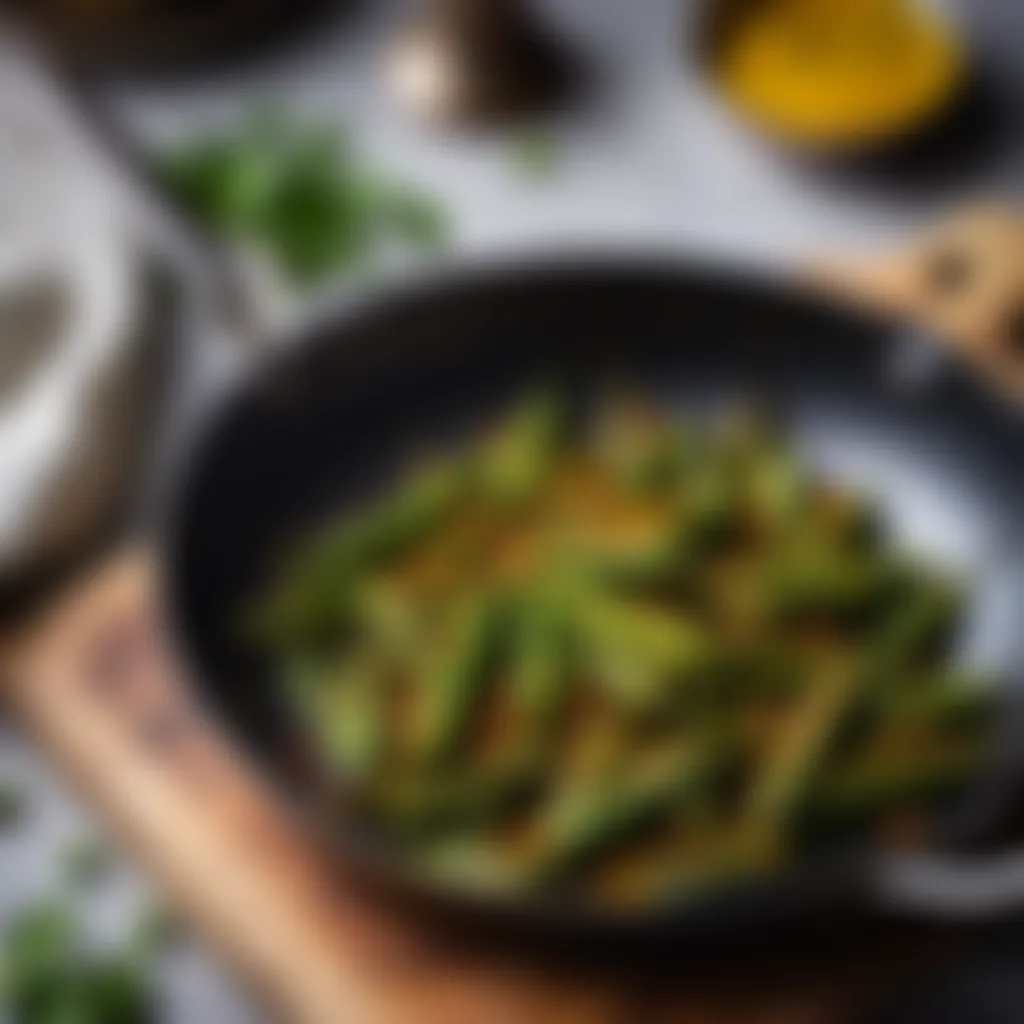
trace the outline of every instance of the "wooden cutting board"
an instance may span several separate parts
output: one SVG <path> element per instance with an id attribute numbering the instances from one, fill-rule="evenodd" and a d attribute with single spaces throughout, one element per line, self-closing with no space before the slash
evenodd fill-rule
<path id="1" fill-rule="evenodd" d="M 366 893 L 339 865 L 326 862 L 260 777 L 192 698 L 187 679 L 171 653 L 157 598 L 156 567 L 144 551 L 124 551 L 90 573 L 53 606 L 6 641 L 3 674 L 17 715 L 121 833 L 192 923 L 238 967 L 284 1020 L 315 1024 L 699 1024 L 815 1024 L 848 1019 L 901 978 L 935 963 L 964 940 L 916 926 L 875 923 L 852 936 L 827 932 L 789 950 L 793 936 L 779 936 L 778 949 L 701 955 L 691 948 L 661 957 L 658 964 L 564 961 L 548 949 L 542 957 L 493 936 L 462 936 Z"/>

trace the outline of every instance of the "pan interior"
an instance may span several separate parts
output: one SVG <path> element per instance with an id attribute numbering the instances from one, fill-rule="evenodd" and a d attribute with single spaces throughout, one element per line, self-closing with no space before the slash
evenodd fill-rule
<path id="1" fill-rule="evenodd" d="M 237 618 L 294 537 L 326 515 L 372 494 L 403 461 L 459 437 L 535 381 L 556 382 L 581 403 L 607 385 L 625 381 L 681 414 L 705 409 L 751 395 L 777 408 L 797 447 L 829 477 L 866 488 L 878 502 L 903 544 L 964 575 L 973 598 L 961 645 L 964 658 L 1011 680 L 1024 662 L 1024 482 L 1015 471 L 1021 450 L 1021 426 L 967 379 L 949 369 L 910 389 L 890 373 L 899 338 L 890 325 L 863 320 L 777 286 L 680 267 L 561 264 L 474 274 L 402 294 L 314 332 L 253 376 L 230 400 L 192 459 L 174 523 L 171 558 L 172 603 L 203 694 L 270 766 L 282 766 L 290 738 L 267 666 L 242 641 Z M 282 767 L 281 782 L 296 783 Z"/>

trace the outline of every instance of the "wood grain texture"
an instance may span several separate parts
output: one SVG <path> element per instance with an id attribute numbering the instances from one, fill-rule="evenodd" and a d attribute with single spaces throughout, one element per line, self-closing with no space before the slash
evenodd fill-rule
<path id="1" fill-rule="evenodd" d="M 1024 211 L 1016 205 L 992 203 L 961 210 L 914 239 L 887 252 L 841 256 L 826 254 L 807 261 L 801 277 L 812 286 L 859 306 L 876 309 L 922 327 L 932 333 L 997 390 L 1016 402 L 1024 402 Z"/>
<path id="2" fill-rule="evenodd" d="M 361 891 L 339 866 L 326 863 L 243 758 L 196 705 L 165 641 L 154 599 L 154 566 L 146 556 L 131 552 L 91 575 L 53 609 L 4 646 L 3 669 L 11 701 L 24 722 L 141 856 L 181 910 L 254 984 L 284 1020 L 313 1024 L 753 1024 L 817 1024 L 837 1020 L 946 946 L 946 939 L 892 931 L 796 957 L 761 949 L 755 957 L 730 955 L 716 965 L 682 950 L 655 970 L 641 964 L 560 963 L 548 954 L 540 961 L 522 949 L 457 936 Z"/>

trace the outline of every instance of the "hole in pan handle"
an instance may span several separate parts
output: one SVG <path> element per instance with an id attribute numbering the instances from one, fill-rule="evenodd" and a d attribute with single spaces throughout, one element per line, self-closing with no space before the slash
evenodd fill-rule
<path id="1" fill-rule="evenodd" d="M 933 338 L 956 358 L 963 360 L 992 390 L 1024 410 L 1024 208 L 1010 203 L 988 203 L 958 211 L 904 244 L 881 253 L 840 256 L 826 254 L 807 261 L 799 274 L 812 288 L 845 303 L 851 303 L 906 323 L 920 336 Z"/>

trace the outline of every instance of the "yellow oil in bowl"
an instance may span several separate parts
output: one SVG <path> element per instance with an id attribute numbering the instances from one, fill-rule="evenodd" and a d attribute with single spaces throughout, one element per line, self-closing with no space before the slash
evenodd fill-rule
<path id="1" fill-rule="evenodd" d="M 746 118 L 783 141 L 815 149 L 855 149 L 909 135 L 935 118 L 951 101 L 964 80 L 966 60 L 963 44 L 954 26 L 931 5 L 916 0 L 759 0 L 732 6 L 732 15 L 720 24 L 712 58 L 712 73 L 729 100 Z"/>

